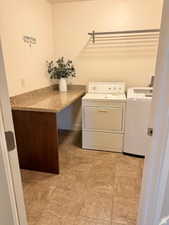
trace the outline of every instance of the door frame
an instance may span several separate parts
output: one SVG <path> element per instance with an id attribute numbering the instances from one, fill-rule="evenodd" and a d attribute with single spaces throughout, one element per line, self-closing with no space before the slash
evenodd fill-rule
<path id="1" fill-rule="evenodd" d="M 163 205 L 165 197 L 165 191 L 167 184 L 167 180 L 169 172 L 169 111 L 169 71 L 169 25 L 168 21 L 169 13 L 169 1 L 165 0 L 164 3 L 162 19 L 159 45 L 157 61 L 156 68 L 156 75 L 155 82 L 152 105 L 152 117 L 151 126 L 154 130 L 153 135 L 151 142 L 150 151 L 148 151 L 145 159 L 145 163 L 143 176 L 142 187 L 140 198 L 140 204 L 138 218 L 138 225 L 159 225 L 161 218 Z"/>
<path id="2" fill-rule="evenodd" d="M 8 154 L 6 145 L 5 134 L 4 128 L 2 115 L 1 110 L 1 104 L 0 107 L 0 148 L 1 160 L 3 161 L 4 169 L 5 176 L 7 181 L 7 185 L 8 187 L 7 191 L 9 195 L 10 202 L 10 206 L 12 211 L 12 220 L 14 221 L 14 225 L 18 225 L 20 224 L 19 221 L 16 204 L 16 202 L 13 185 L 11 171 Z"/>
<path id="3" fill-rule="evenodd" d="M 16 148 L 12 151 L 5 153 L 8 155 L 8 159 L 10 167 L 11 175 L 11 181 L 13 185 L 14 193 L 16 202 L 16 206 L 20 225 L 27 225 L 27 219 L 26 214 L 24 201 L 23 190 L 21 179 L 18 156 L 17 152 L 17 148 L 15 147 Z M 0 97 L 1 111 L 3 119 L 4 132 L 7 131 L 12 131 L 14 134 L 14 128 L 12 116 L 11 107 L 8 89 L 6 77 L 5 67 L 3 54 L 2 50 L 1 39 L 0 40 Z M 16 145 L 16 140 L 15 143 Z"/>

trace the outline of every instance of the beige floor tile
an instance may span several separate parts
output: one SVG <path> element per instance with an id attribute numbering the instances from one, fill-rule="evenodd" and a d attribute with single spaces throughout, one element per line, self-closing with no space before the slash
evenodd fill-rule
<path id="1" fill-rule="evenodd" d="M 29 225 L 114 225 L 136 225 L 136 222 L 139 188 L 140 190 L 143 165 L 144 160 L 142 159 L 128 156 L 117 153 L 103 152 L 87 150 L 81 150 L 79 143 L 74 145 L 75 136 L 67 135 L 64 139 L 62 139 L 60 146 L 60 161 L 61 171 L 60 175 L 56 175 L 26 170 L 22 170 L 22 177 L 24 189 L 24 194 L 29 223 Z"/>
<path id="2" fill-rule="evenodd" d="M 77 193 L 69 191 L 59 190 L 57 188 L 55 195 L 54 195 L 52 200 L 48 203 L 46 210 L 47 211 L 58 216 L 62 216 L 60 217 L 67 216 L 78 216 L 82 207 L 83 201 L 83 196 Z"/>
<path id="3" fill-rule="evenodd" d="M 115 173 L 116 171 L 116 176 L 123 176 L 132 177 L 136 177 L 140 176 L 140 172 L 139 169 L 140 165 L 136 167 L 133 165 L 126 163 L 117 163 L 116 165 L 116 169 Z"/>
<path id="4" fill-rule="evenodd" d="M 63 225 L 75 225 L 76 219 L 76 217 L 67 217 L 69 216 L 63 218 Z"/>
<path id="5" fill-rule="evenodd" d="M 35 183 L 39 181 L 50 180 L 50 179 L 52 180 L 53 178 L 57 176 L 57 175 L 52 174 L 48 173 L 39 172 L 35 171 L 27 170 L 21 170 L 22 180 L 23 180 L 23 184 L 31 183 L 31 182 Z"/>
<path id="6" fill-rule="evenodd" d="M 47 211 L 45 212 L 41 215 L 41 218 L 37 221 L 36 225 L 74 225 L 76 220 L 76 217 L 63 216 L 59 216 L 52 212 Z"/>
<path id="7" fill-rule="evenodd" d="M 117 161 L 119 161 L 117 162 L 123 165 L 127 165 L 132 166 L 136 168 L 139 168 L 140 166 L 140 161 L 143 161 L 143 158 L 142 158 L 131 156 L 121 154 L 121 155 Z"/>
<path id="8" fill-rule="evenodd" d="M 139 196 L 140 190 L 140 186 L 138 177 L 122 176 L 116 176 L 115 178 L 114 191 L 114 195 L 118 197 L 131 198 L 138 198 Z"/>
<path id="9" fill-rule="evenodd" d="M 112 196 L 114 192 L 113 184 L 111 184 L 107 183 L 107 184 L 103 181 L 100 180 L 90 179 L 87 184 L 87 190 L 90 191 L 94 192 L 95 193 L 101 193 L 110 194 Z"/>
<path id="10" fill-rule="evenodd" d="M 135 222 L 137 218 L 138 203 L 138 199 L 134 199 L 119 197 L 114 197 L 113 202 L 112 219 L 115 221 L 119 220 L 124 223 L 127 221 L 131 221 Z"/>
<path id="11" fill-rule="evenodd" d="M 45 214 L 44 212 L 39 220 L 38 219 L 37 225 L 63 225 L 63 217 L 56 216 L 56 215 L 51 213 L 45 212 Z"/>
<path id="12" fill-rule="evenodd" d="M 114 176 L 115 178 L 113 171 L 114 170 L 107 169 L 105 164 L 105 169 L 103 168 L 92 168 L 90 172 L 90 175 L 88 179 L 88 183 L 86 184 L 90 185 L 90 184 L 92 185 L 97 183 L 101 183 L 105 185 L 113 185 L 114 183 Z"/>
<path id="13" fill-rule="evenodd" d="M 46 203 L 41 201 L 35 201 L 28 204 L 26 201 L 26 207 L 27 217 L 29 225 L 34 225 L 34 223 L 36 224 L 39 219 L 40 218 L 42 213 L 44 212 L 46 207 Z"/>
<path id="14" fill-rule="evenodd" d="M 75 189 L 55 189 L 55 191 L 52 196 L 51 202 L 54 201 L 61 202 L 65 202 L 65 204 L 71 202 L 76 203 L 77 201 L 77 203 L 83 200 L 83 199 L 85 195 L 84 189 L 79 189 L 79 191 L 77 186 Z"/>
<path id="15" fill-rule="evenodd" d="M 80 194 L 85 188 L 86 183 L 85 174 L 84 175 L 83 173 L 81 177 L 78 173 L 74 173 L 68 172 L 67 173 L 60 176 L 58 180 L 57 178 L 55 181 L 55 185 L 56 189 L 58 189 L 69 192 L 78 193 Z M 58 192 L 53 192 L 56 193 Z"/>
<path id="16" fill-rule="evenodd" d="M 87 193 L 86 195 L 84 204 L 81 209 L 80 214 L 82 216 L 96 219 L 105 220 L 111 220 L 112 202 L 112 197 L 111 199 L 109 195 L 98 193 Z"/>
<path id="17" fill-rule="evenodd" d="M 111 222 L 109 221 L 102 220 L 98 220 L 90 218 L 84 217 L 78 217 L 75 223 L 75 225 L 111 225 Z"/>

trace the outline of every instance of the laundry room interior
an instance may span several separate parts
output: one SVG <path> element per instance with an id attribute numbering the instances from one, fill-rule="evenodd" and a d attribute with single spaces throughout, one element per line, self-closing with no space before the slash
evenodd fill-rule
<path id="1" fill-rule="evenodd" d="M 0 15 L 0 42 L 2 50 L 13 119 L 24 197 L 28 225 L 137 225 L 139 205 L 145 157 L 149 149 L 153 131 L 150 125 L 151 121 L 151 106 L 153 94 L 153 87 L 156 75 L 156 64 L 158 52 L 163 4 L 163 0 L 31 0 L 1 0 Z"/>

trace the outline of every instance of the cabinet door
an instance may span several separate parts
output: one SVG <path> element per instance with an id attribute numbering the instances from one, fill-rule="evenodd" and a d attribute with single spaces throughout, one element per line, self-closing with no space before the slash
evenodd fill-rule
<path id="1" fill-rule="evenodd" d="M 93 107 L 85 107 L 84 112 L 84 128 L 87 129 L 91 130 L 110 131 L 122 131 L 123 125 L 123 109 L 121 105 L 118 106 L 120 107 L 107 107 L 103 106 Z"/>

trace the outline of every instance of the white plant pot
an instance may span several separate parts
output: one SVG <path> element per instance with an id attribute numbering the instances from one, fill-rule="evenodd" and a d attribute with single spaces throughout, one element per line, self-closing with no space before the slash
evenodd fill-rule
<path id="1" fill-rule="evenodd" d="M 59 81 L 59 91 L 62 92 L 67 92 L 67 82 L 66 78 L 61 78 Z"/>

